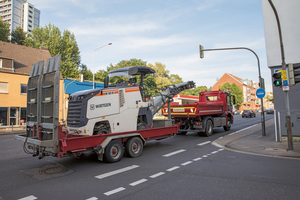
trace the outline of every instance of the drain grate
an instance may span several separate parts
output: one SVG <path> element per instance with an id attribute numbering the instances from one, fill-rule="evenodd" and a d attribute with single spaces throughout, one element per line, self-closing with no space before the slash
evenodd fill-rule
<path id="1" fill-rule="evenodd" d="M 50 167 L 46 169 L 44 169 L 40 171 L 40 174 L 44 175 L 48 175 L 61 174 L 67 172 L 69 169 L 63 166 L 53 166 L 55 167 Z"/>

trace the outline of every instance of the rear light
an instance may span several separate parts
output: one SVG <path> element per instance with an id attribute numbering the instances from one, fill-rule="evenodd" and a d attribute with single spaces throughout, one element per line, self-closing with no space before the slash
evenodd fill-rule
<path id="1" fill-rule="evenodd" d="M 202 125 L 202 122 L 195 122 L 195 125 Z"/>

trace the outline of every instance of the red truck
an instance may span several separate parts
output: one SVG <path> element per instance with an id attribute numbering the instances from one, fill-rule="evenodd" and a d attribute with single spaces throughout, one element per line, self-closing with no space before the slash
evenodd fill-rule
<path id="1" fill-rule="evenodd" d="M 232 103 L 235 104 L 235 97 L 226 91 L 208 91 L 204 92 L 199 92 L 199 102 L 195 102 L 194 104 L 174 105 L 170 107 L 171 117 L 173 119 L 173 123 L 177 124 L 182 123 L 178 130 L 178 134 L 185 134 L 188 132 L 196 132 L 200 135 L 211 136 L 213 132 L 213 127 L 223 127 L 225 131 L 229 131 L 233 122 Z M 162 110 L 162 114 L 165 116 L 168 116 L 168 107 L 165 106 Z M 230 100 L 232 96 L 232 101 Z"/>

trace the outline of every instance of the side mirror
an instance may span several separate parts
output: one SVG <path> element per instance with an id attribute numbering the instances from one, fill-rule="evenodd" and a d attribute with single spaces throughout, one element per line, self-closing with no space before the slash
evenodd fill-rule
<path id="1" fill-rule="evenodd" d="M 104 80 L 104 88 L 108 88 L 109 82 L 109 76 L 106 76 Z"/>

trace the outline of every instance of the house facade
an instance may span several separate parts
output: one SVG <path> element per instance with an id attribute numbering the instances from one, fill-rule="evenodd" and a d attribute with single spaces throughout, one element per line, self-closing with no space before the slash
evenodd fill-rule
<path id="1" fill-rule="evenodd" d="M 51 57 L 50 52 L 45 49 L 37 49 L 24 46 L 20 45 L 13 44 L 6 42 L 0 41 L 0 129 L 13 126 L 18 126 L 23 125 L 26 123 L 27 89 L 27 84 L 30 72 L 33 64 L 39 61 L 43 60 L 46 65 L 46 60 Z"/>
<path id="2" fill-rule="evenodd" d="M 212 90 L 219 90 L 220 86 L 221 86 L 227 82 L 231 84 L 234 83 L 239 87 L 240 87 L 243 92 L 243 101 L 241 106 L 236 107 L 236 110 L 242 111 L 245 110 L 260 110 L 261 108 L 261 101 L 260 99 L 256 97 L 256 91 L 259 87 L 258 83 L 254 81 L 240 78 L 228 73 L 225 73 L 215 84 L 212 88 Z"/>

